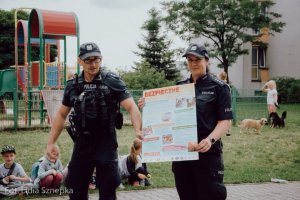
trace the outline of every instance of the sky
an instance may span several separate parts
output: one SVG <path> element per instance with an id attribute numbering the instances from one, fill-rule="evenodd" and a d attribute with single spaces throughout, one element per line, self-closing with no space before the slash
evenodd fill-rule
<path id="1" fill-rule="evenodd" d="M 99 45 L 101 51 L 103 56 L 103 64 L 113 70 L 122 67 L 122 69 L 129 70 L 133 66 L 135 62 L 139 61 L 139 57 L 132 52 L 138 50 L 137 45 L 139 42 L 143 43 L 142 34 L 144 33 L 141 28 L 144 22 L 149 18 L 148 12 L 152 7 L 161 8 L 160 4 L 161 0 L 0 0 L 0 8 L 6 10 L 23 7 L 62 11 L 69 12 L 74 12 L 78 17 L 80 29 L 80 43 L 90 42 L 94 42 Z M 67 37 L 67 64 L 72 66 L 75 65 L 77 57 L 76 46 L 76 37 Z M 173 45 L 177 48 L 179 46 Z"/>

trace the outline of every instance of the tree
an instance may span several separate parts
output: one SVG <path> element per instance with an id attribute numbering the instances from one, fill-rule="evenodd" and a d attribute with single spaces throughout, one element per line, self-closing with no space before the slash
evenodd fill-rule
<path id="1" fill-rule="evenodd" d="M 150 19 L 143 24 L 142 29 L 147 31 L 147 35 L 143 35 L 144 40 L 144 44 L 138 43 L 138 47 L 140 50 L 140 52 L 134 52 L 141 57 L 144 61 L 149 63 L 151 68 L 152 68 L 159 72 L 164 72 L 166 80 L 177 80 L 179 77 L 179 72 L 176 68 L 175 60 L 173 59 L 175 54 L 175 50 L 170 50 L 171 41 L 167 40 L 166 34 L 161 34 L 161 18 L 158 12 L 155 8 L 149 10 Z"/>
<path id="2" fill-rule="evenodd" d="M 12 65 L 14 65 L 15 62 L 14 57 L 14 20 L 14 10 L 8 11 L 0 10 L 0 55 L 1 53 L 0 60 L 0 69 L 3 69 Z M 28 14 L 24 12 L 19 12 L 18 18 L 19 17 L 23 19 L 28 19 Z M 22 55 L 23 55 L 23 51 L 19 51 Z"/>
<path id="3" fill-rule="evenodd" d="M 6 68 L 15 64 L 15 46 L 14 48 L 15 26 L 14 17 L 15 11 L 14 9 L 9 11 L 1 10 L 0 8 L 0 64 L 0 70 Z M 20 47 L 18 48 L 18 52 L 19 58 L 18 63 L 24 63 L 24 49 Z M 34 47 L 36 48 L 32 48 L 32 56 L 33 60 L 39 60 L 39 48 Z M 29 16 L 28 12 L 20 11 L 18 13 L 18 19 L 28 20 Z M 57 54 L 56 47 L 52 46 L 51 45 L 50 52 L 51 50 L 50 56 L 50 60 L 53 62 Z"/>
<path id="4" fill-rule="evenodd" d="M 210 42 L 205 44 L 210 50 L 210 57 L 217 58 L 220 63 L 219 67 L 224 68 L 224 70 L 228 75 L 228 67 L 235 62 L 240 55 L 248 54 L 248 50 L 243 48 L 243 44 L 249 42 L 255 42 L 260 35 L 256 35 L 252 34 L 253 30 L 260 30 L 263 28 L 269 28 L 269 34 L 273 34 L 275 32 L 281 32 L 285 23 L 276 20 L 282 16 L 280 14 L 272 12 L 266 12 L 274 3 L 270 0 L 261 1 L 247 0 L 192 0 L 179 2 L 180 1 L 175 1 L 165 2 L 163 4 L 167 14 L 164 20 L 169 28 L 172 30 L 184 40 L 189 40 L 196 37 L 205 37 Z M 229 81 L 229 75 L 226 80 Z"/>
<path id="5" fill-rule="evenodd" d="M 156 69 L 150 67 L 150 64 L 146 62 L 141 62 L 143 63 L 136 63 L 136 68 L 132 71 L 127 71 L 119 70 L 119 73 L 122 78 L 126 83 L 126 84 L 129 89 L 140 90 L 156 88 L 174 85 L 176 83 L 173 81 L 169 81 L 165 79 L 165 75 L 164 72 L 159 72 L 155 70 Z"/>

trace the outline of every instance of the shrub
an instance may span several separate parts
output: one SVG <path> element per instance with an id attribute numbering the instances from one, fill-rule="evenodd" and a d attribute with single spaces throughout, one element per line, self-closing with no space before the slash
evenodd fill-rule
<path id="1" fill-rule="evenodd" d="M 272 78 L 276 81 L 278 94 L 279 98 L 279 103 L 300 103 L 300 96 L 299 92 L 300 88 L 300 79 L 296 79 L 291 77 L 281 76 L 282 77 L 278 77 Z"/>

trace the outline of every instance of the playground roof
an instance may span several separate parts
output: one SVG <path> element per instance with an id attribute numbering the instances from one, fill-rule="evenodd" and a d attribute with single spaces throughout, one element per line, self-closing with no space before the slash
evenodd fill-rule
<path id="1" fill-rule="evenodd" d="M 18 20 L 17 27 L 18 41 L 18 45 L 21 46 L 25 45 L 24 42 L 27 43 L 28 39 L 28 31 L 27 33 L 28 27 L 28 21 L 24 20 Z M 33 45 L 39 45 L 40 41 L 38 38 L 31 38 L 30 40 L 30 44 Z M 47 39 L 46 38 L 45 43 L 48 44 L 56 45 L 56 40 L 54 39 Z"/>
<path id="2" fill-rule="evenodd" d="M 54 11 L 37 9 L 33 9 L 30 14 L 29 19 L 29 29 L 31 38 L 38 38 L 43 37 L 41 38 L 56 39 L 63 39 L 65 35 L 66 36 L 78 36 L 79 25 L 76 14 L 72 12 L 68 12 Z"/>

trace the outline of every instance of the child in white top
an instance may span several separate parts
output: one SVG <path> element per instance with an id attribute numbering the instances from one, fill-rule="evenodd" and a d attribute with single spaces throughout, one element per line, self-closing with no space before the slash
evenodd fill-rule
<path id="1" fill-rule="evenodd" d="M 278 107 L 278 94 L 276 88 L 276 84 L 274 80 L 269 80 L 271 81 L 266 82 L 262 89 L 262 91 L 267 92 L 267 102 L 268 110 L 269 114 L 273 112 L 276 112 L 276 107 Z"/>

